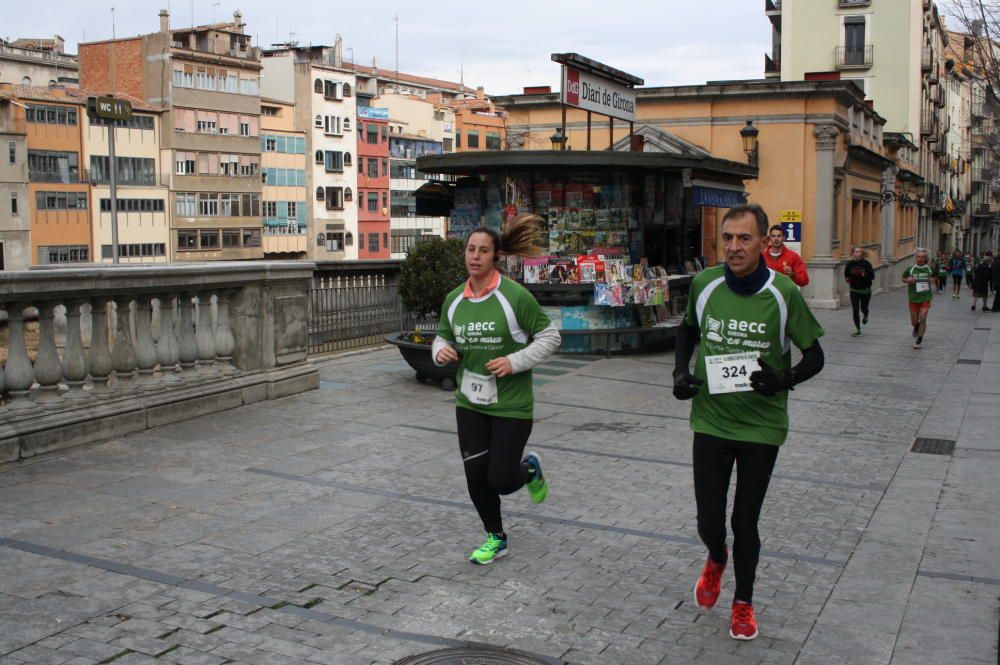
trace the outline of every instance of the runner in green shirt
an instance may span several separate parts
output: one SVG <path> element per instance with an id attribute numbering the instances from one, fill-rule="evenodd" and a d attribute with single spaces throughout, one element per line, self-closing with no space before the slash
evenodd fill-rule
<path id="1" fill-rule="evenodd" d="M 939 285 L 947 280 L 947 272 L 943 277 L 934 275 L 934 271 L 928 263 L 928 251 L 923 248 L 917 248 L 915 255 L 915 264 L 908 267 L 904 270 L 902 281 L 908 285 L 908 303 L 914 340 L 913 348 L 919 350 L 922 346 L 923 337 L 926 330 L 926 321 L 933 296 L 932 288 L 936 280 Z"/>
<path id="2" fill-rule="evenodd" d="M 824 361 L 818 340 L 824 333 L 803 300 L 799 290 L 788 277 L 767 268 L 760 255 L 768 227 L 767 215 L 759 205 L 742 205 L 729 209 L 722 221 L 722 237 L 726 260 L 724 266 L 704 270 L 693 279 L 685 320 L 678 330 L 673 394 L 679 399 L 693 399 L 690 420 L 694 434 L 693 453 L 698 532 L 708 549 L 708 557 L 694 590 L 695 602 L 705 610 L 714 606 L 720 593 L 722 574 L 727 563 L 726 518 L 727 494 L 734 462 L 738 473 L 732 518 L 734 563 L 736 583 L 729 635 L 738 640 L 755 639 L 758 631 L 752 604 L 753 587 L 760 550 L 759 516 L 779 447 L 784 443 L 788 430 L 787 391 L 821 371 Z M 802 360 L 792 368 L 790 348 L 792 344 L 802 350 Z M 689 365 L 696 342 L 700 351 L 692 374 Z"/>
<path id="3" fill-rule="evenodd" d="M 537 452 L 522 457 L 533 423 L 533 388 L 531 368 L 547 359 L 561 344 L 560 334 L 527 289 L 499 273 L 498 262 L 501 252 L 509 256 L 537 253 L 538 216 L 520 215 L 508 223 L 502 236 L 488 226 L 474 229 L 466 240 L 465 259 L 469 280 L 448 294 L 442 306 L 438 332 L 431 350 L 436 364 L 459 361 L 456 395 L 456 416 L 459 442 L 470 496 L 487 532 L 487 540 L 468 557 L 472 563 L 487 564 L 508 552 L 508 540 L 502 524 L 500 497 L 526 486 L 533 502 L 539 503 L 547 497 L 548 487 Z"/>

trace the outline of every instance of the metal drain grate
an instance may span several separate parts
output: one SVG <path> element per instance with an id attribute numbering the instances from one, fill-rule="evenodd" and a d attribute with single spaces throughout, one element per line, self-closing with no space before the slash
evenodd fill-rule
<path id="1" fill-rule="evenodd" d="M 445 649 L 412 656 L 396 661 L 395 665 L 550 665 L 561 661 L 543 660 L 522 652 L 494 647 L 482 646 L 472 646 L 474 647 Z"/>
<path id="2" fill-rule="evenodd" d="M 954 451 L 956 442 L 951 440 L 928 438 L 916 438 L 911 448 L 911 452 L 917 453 L 941 455 L 952 455 Z"/>
<path id="3" fill-rule="evenodd" d="M 992 329 L 989 327 L 974 327 L 974 330 L 977 331 L 989 331 Z"/>
<path id="4" fill-rule="evenodd" d="M 974 365 L 981 365 L 981 360 L 975 359 L 958 359 L 955 364 Z"/>

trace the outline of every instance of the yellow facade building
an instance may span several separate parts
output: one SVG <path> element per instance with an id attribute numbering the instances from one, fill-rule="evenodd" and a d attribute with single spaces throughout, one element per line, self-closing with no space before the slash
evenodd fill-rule
<path id="1" fill-rule="evenodd" d="M 262 190 L 262 207 L 264 228 L 263 247 L 265 258 L 306 258 L 307 252 L 308 212 L 306 194 L 306 141 L 305 132 L 295 130 L 295 106 L 265 97 L 261 106 L 261 162 L 265 178 Z"/>

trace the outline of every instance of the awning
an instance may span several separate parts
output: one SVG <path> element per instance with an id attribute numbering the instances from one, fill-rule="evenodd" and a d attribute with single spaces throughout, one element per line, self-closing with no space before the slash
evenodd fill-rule
<path id="1" fill-rule="evenodd" d="M 453 208 L 455 183 L 432 180 L 419 187 L 414 193 L 416 216 L 445 217 L 450 215 Z"/>
<path id="2" fill-rule="evenodd" d="M 694 186 L 692 190 L 693 203 L 697 206 L 705 206 L 721 208 L 730 208 L 747 203 L 746 192 L 722 189 L 712 187 Z"/>

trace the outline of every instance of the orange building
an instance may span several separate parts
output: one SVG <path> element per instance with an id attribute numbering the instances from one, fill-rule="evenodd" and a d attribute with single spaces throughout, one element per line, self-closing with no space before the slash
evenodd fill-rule
<path id="1" fill-rule="evenodd" d="M 496 106 L 492 100 L 486 98 L 483 87 L 478 87 L 475 97 L 456 97 L 450 100 L 444 99 L 439 95 L 428 95 L 428 100 L 445 105 L 455 113 L 455 152 L 487 150 L 501 150 L 509 147 L 506 143 L 507 133 L 504 111 Z"/>

